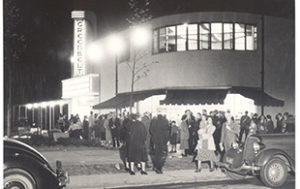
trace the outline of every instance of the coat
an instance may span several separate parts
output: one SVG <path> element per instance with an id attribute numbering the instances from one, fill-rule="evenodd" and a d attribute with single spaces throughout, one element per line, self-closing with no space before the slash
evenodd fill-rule
<path id="1" fill-rule="evenodd" d="M 111 132 L 109 125 L 109 119 L 105 119 L 104 123 L 105 133 L 105 138 L 107 142 L 110 141 L 112 141 L 112 137 Z"/>
<path id="2" fill-rule="evenodd" d="M 217 128 L 213 125 L 208 125 L 204 127 L 202 127 L 198 130 L 198 134 L 199 138 L 198 143 L 196 148 L 198 149 L 201 148 L 213 151 L 217 150 L 216 149 L 216 148 L 214 140 L 213 135 L 216 129 Z M 205 140 L 206 142 L 207 140 L 207 146 L 205 145 L 203 145 Z"/>
<path id="3" fill-rule="evenodd" d="M 233 122 L 227 123 L 229 122 L 225 122 L 222 127 L 222 130 L 220 143 L 222 143 L 224 144 L 225 152 L 229 150 L 230 149 L 232 144 L 236 142 L 238 137 L 239 131 L 239 125 L 237 123 Z"/>
<path id="4" fill-rule="evenodd" d="M 152 143 L 156 145 L 163 145 L 161 146 L 167 145 L 167 144 L 169 137 L 169 125 L 168 120 L 161 115 L 158 115 L 156 119 L 155 117 L 151 122 L 149 130 L 150 131 L 151 139 Z"/>
<path id="5" fill-rule="evenodd" d="M 132 121 L 130 134 L 129 139 L 129 144 L 128 149 L 129 151 L 128 156 L 128 160 L 131 162 L 139 163 L 142 162 L 146 162 L 147 160 L 146 141 L 147 134 L 146 129 L 143 123 L 137 120 L 136 121 Z"/>
<path id="6" fill-rule="evenodd" d="M 184 121 L 182 121 L 180 125 L 180 149 L 189 149 L 188 141 L 189 139 L 189 132 L 187 123 Z"/>
<path id="7" fill-rule="evenodd" d="M 147 134 L 146 141 L 146 145 L 147 151 L 149 151 L 150 145 L 150 140 L 151 138 L 149 128 L 150 130 L 150 125 L 151 121 L 149 117 L 145 116 L 143 116 L 141 122 L 142 120 L 142 122 L 144 125 L 146 129 Z"/>

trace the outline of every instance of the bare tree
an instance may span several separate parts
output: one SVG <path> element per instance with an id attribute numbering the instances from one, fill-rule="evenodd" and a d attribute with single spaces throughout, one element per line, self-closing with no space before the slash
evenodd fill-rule
<path id="1" fill-rule="evenodd" d="M 130 100 L 129 105 L 130 113 L 132 113 L 133 99 L 133 94 L 135 85 L 139 80 L 148 76 L 149 68 L 149 67 L 155 63 L 159 63 L 156 61 L 148 62 L 142 61 L 148 56 L 150 56 L 150 51 L 145 50 L 141 49 L 137 50 L 134 46 L 133 48 L 133 54 L 131 60 L 126 62 L 130 70 L 131 74 L 131 83 Z M 152 18 L 149 7 L 150 5 L 150 1 L 148 0 L 129 0 L 128 4 L 131 10 L 131 14 L 127 20 L 132 26 L 134 26 L 145 23 L 146 22 Z"/>

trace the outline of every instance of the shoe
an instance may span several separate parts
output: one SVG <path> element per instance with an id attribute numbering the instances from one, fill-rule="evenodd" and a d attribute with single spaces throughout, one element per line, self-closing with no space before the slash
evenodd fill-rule
<path id="1" fill-rule="evenodd" d="M 160 170 L 156 169 L 155 172 L 158 174 L 162 174 L 164 173 Z"/>
<path id="2" fill-rule="evenodd" d="M 125 168 L 125 171 L 128 172 L 131 170 L 129 168 Z"/>
<path id="3" fill-rule="evenodd" d="M 214 168 L 210 168 L 209 171 L 212 172 L 216 169 L 213 167 Z"/>
<path id="4" fill-rule="evenodd" d="M 200 168 L 201 169 L 196 169 L 195 171 L 196 173 L 200 173 L 202 169 Z"/>
<path id="5" fill-rule="evenodd" d="M 141 174 L 144 175 L 148 175 L 147 172 L 143 171 L 141 171 Z"/>
<path id="6" fill-rule="evenodd" d="M 130 175 L 135 175 L 135 172 L 134 172 L 130 170 L 130 172 L 129 170 Z"/>
<path id="7" fill-rule="evenodd" d="M 186 154 L 182 154 L 181 153 L 182 157 L 187 157 L 187 155 Z"/>

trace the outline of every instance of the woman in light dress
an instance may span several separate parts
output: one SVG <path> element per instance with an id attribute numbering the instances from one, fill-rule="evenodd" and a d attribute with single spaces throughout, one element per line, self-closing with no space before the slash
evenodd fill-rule
<path id="1" fill-rule="evenodd" d="M 216 160 L 217 162 L 217 157 L 215 153 L 216 148 L 215 145 L 214 141 L 213 134 L 214 133 L 216 128 L 213 124 L 212 118 L 208 116 L 206 120 L 203 116 L 198 133 L 199 139 L 195 150 L 197 151 L 197 155 L 195 159 L 196 161 L 196 172 L 201 172 L 201 163 L 204 161 L 209 161 L 210 163 L 210 172 L 214 171 L 215 165 Z"/>

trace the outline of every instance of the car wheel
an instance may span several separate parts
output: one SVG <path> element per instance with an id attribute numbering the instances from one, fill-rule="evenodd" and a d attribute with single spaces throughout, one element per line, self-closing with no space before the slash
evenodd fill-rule
<path id="1" fill-rule="evenodd" d="M 4 171 L 4 178 L 3 185 L 4 189 L 35 189 L 37 188 L 36 183 L 34 179 L 31 174 L 26 171 L 22 169 L 16 168 L 12 168 Z"/>
<path id="2" fill-rule="evenodd" d="M 285 163 L 282 159 L 278 158 L 273 158 L 266 163 L 261 170 L 260 175 L 261 180 L 266 186 L 273 187 L 279 187 L 285 183 L 287 179 L 287 167 Z"/>
<path id="3" fill-rule="evenodd" d="M 245 179 L 246 175 L 241 175 L 233 172 L 227 171 L 226 170 L 226 175 L 230 178 L 234 180 L 240 180 Z"/>

